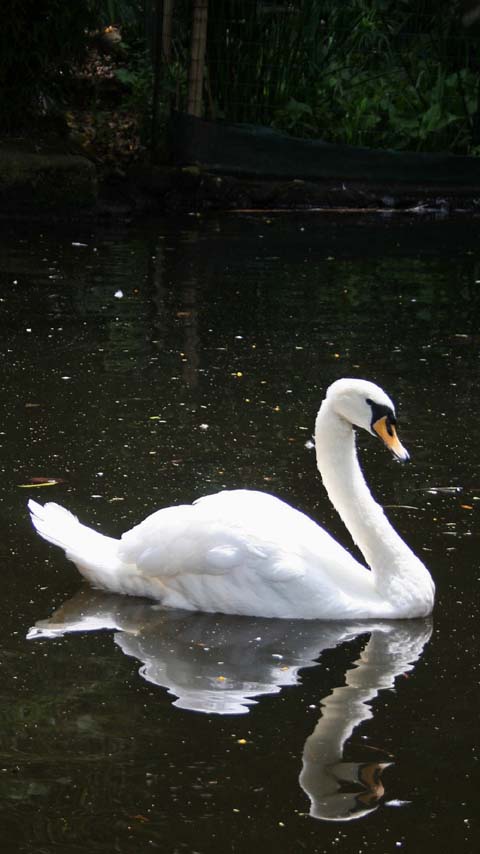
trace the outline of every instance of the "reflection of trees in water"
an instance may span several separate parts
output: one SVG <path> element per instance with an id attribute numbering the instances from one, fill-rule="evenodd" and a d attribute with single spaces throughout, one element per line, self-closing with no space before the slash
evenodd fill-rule
<path id="1" fill-rule="evenodd" d="M 200 353 L 201 343 L 198 330 L 198 311 L 199 289 L 195 270 L 188 252 L 180 251 L 180 246 L 176 245 L 176 251 L 169 252 L 172 248 L 159 240 L 156 247 L 151 266 L 152 304 L 155 310 L 153 321 L 155 337 L 153 342 L 160 362 L 166 353 L 173 353 L 177 358 L 178 370 L 187 388 L 195 388 L 198 382 L 198 372 L 200 365 Z"/>
<path id="2" fill-rule="evenodd" d="M 459 298 L 453 304 L 448 287 L 451 261 L 434 258 L 360 256 L 363 243 L 346 253 L 337 234 L 331 255 L 312 240 L 304 247 L 282 240 L 283 231 L 258 220 L 236 229 L 219 221 L 206 224 L 190 218 L 179 233 L 157 234 L 151 228 L 140 236 L 135 230 L 104 240 L 95 253 L 92 246 L 74 250 L 67 266 L 73 286 L 58 288 L 58 318 L 73 312 L 78 320 L 72 334 L 55 341 L 49 359 L 61 357 L 62 373 L 74 375 L 73 383 L 58 383 L 52 394 L 58 412 L 48 434 L 58 440 L 51 450 L 67 459 L 68 467 L 78 472 L 91 456 L 108 477 L 108 498 L 138 494 L 137 483 L 146 483 L 145 509 L 194 497 L 227 486 L 248 486 L 276 491 L 313 515 L 316 496 L 328 514 L 320 489 L 313 457 L 302 447 L 311 436 L 316 409 L 328 383 L 347 371 L 361 375 L 375 366 L 375 377 L 401 401 L 401 423 L 408 446 L 408 412 L 405 407 L 412 395 L 412 360 L 417 371 L 416 355 L 428 358 L 445 352 L 445 327 L 455 314 L 464 319 L 479 293 L 478 286 L 458 288 Z M 401 473 L 392 477 L 383 465 L 375 477 L 378 493 L 388 504 L 412 505 L 409 483 Z M 418 384 L 424 405 L 437 394 L 422 363 Z M 470 342 L 450 340 L 446 351 L 461 348 L 462 358 L 474 357 Z M 366 470 L 381 450 L 371 443 L 365 459 Z M 469 259 L 457 274 L 469 280 L 475 273 Z M 442 355 L 446 383 L 456 365 Z M 104 494 L 104 481 L 93 485 L 89 492 Z M 385 490 L 379 477 L 396 481 Z M 164 487 L 166 481 L 177 484 L 171 495 Z M 449 439 L 438 425 L 440 443 Z M 423 449 L 414 447 L 417 464 Z M 428 386 L 424 400 L 421 376 Z M 415 420 L 415 436 L 423 428 Z"/>
<path id="3" fill-rule="evenodd" d="M 382 772 L 391 762 L 391 757 L 356 746 L 350 749 L 351 757 L 358 753 L 359 758 L 344 759 L 344 749 L 356 727 L 375 716 L 370 704 L 381 689 L 392 688 L 397 676 L 412 669 L 430 636 L 432 628 L 430 620 L 366 623 L 266 620 L 159 610 L 158 606 L 111 595 L 82 591 L 58 609 L 49 619 L 38 622 L 29 632 L 29 638 L 57 638 L 69 632 L 113 630 L 115 643 L 126 654 L 142 662 L 139 673 L 149 683 L 163 687 L 176 698 L 172 704 L 182 709 L 216 715 L 245 715 L 261 695 L 274 694 L 299 682 L 299 671 L 303 668 L 312 668 L 323 651 L 366 634 L 368 640 L 358 659 L 345 673 L 345 684 L 335 687 L 321 702 L 321 715 L 312 733 L 306 738 L 299 782 L 310 801 L 310 816 L 328 820 L 351 820 L 364 816 L 379 806 L 384 796 Z M 269 737 L 256 729 L 256 737 Z M 286 742 L 281 749 L 288 751 Z"/>
<path id="4" fill-rule="evenodd" d="M 29 442 L 23 443 L 22 461 L 27 473 L 75 478 L 74 491 L 81 498 L 83 470 L 88 496 L 96 493 L 109 500 L 128 497 L 131 517 L 118 526 L 123 529 L 156 507 L 227 487 L 248 486 L 275 492 L 329 525 L 329 509 L 321 491 L 313 455 L 304 450 L 323 391 L 331 381 L 344 374 L 369 375 L 388 389 L 400 404 L 400 427 L 408 447 L 411 434 L 415 464 L 406 475 L 377 459 L 384 452 L 371 441 L 362 459 L 379 497 L 389 505 L 418 505 L 432 460 L 427 418 L 420 423 L 417 412 L 436 413 L 450 383 L 459 379 L 453 418 L 461 419 L 477 374 L 478 346 L 475 309 L 480 297 L 474 256 L 446 258 L 442 247 L 422 254 L 421 228 L 415 227 L 419 250 L 399 246 L 387 227 L 367 228 L 344 221 L 332 228 L 319 219 L 304 219 L 303 244 L 293 219 L 289 227 L 257 218 L 235 224 L 229 218 L 205 221 L 184 218 L 178 230 L 136 226 L 79 247 L 47 245 L 40 287 L 29 294 L 37 320 L 27 344 L 7 396 L 7 408 L 15 396 L 43 405 L 30 413 Z M 452 441 L 451 419 L 436 419 L 437 445 L 440 449 Z M 392 511 L 392 518 L 402 527 L 410 511 Z M 43 459 L 32 453 L 31 471 L 28 456 L 35 443 L 41 444 Z M 103 523 L 109 531 L 110 507 L 105 508 Z M 343 529 L 334 519 L 332 528 L 343 538 Z M 417 479 L 418 492 L 412 498 L 411 481 Z M 454 337 L 452 329 L 468 338 Z M 448 483 L 440 473 L 438 483 Z"/>
<path id="5" fill-rule="evenodd" d="M 463 265 L 440 256 L 409 254 L 408 248 L 382 251 L 378 241 L 390 235 L 378 226 L 376 233 L 376 255 L 368 251 L 373 231 L 357 228 L 356 246 L 347 251 L 333 229 L 331 254 L 315 240 L 304 246 L 283 239 L 284 231 L 259 220 L 235 231 L 215 222 L 206 225 L 192 220 L 179 233 L 154 234 L 151 228 L 141 237 L 130 231 L 103 242 L 98 252 L 83 248 L 81 277 L 71 261 L 73 309 L 80 317 L 96 321 L 77 341 L 79 357 L 83 348 L 103 351 L 103 363 L 109 372 L 144 377 L 163 383 L 176 375 L 187 388 L 198 387 L 199 394 L 210 395 L 215 384 L 221 384 L 224 398 L 236 397 L 236 389 L 229 379 L 241 372 L 244 399 L 265 400 L 272 408 L 285 393 L 285 376 L 293 387 L 301 383 L 308 404 L 312 388 L 335 379 L 347 359 L 362 370 L 366 343 L 370 357 L 378 356 L 380 372 L 390 375 L 384 359 L 387 342 L 398 382 L 408 373 L 412 355 L 424 342 L 433 356 L 445 351 L 445 333 L 451 329 L 453 312 L 462 332 L 476 335 L 475 316 L 480 296 L 474 259 L 466 256 Z M 266 389 L 258 386 L 262 377 L 268 380 Z M 118 290 L 124 291 L 123 300 L 113 297 Z M 423 329 L 427 340 L 420 343 Z"/>
<path id="6" fill-rule="evenodd" d="M 385 351 L 385 337 L 372 334 L 372 327 L 384 328 L 388 341 L 397 332 L 395 344 L 415 341 L 423 327 L 432 345 L 451 328 L 452 312 L 463 331 L 476 336 L 475 317 L 480 295 L 475 254 L 458 256 L 468 238 L 466 227 L 457 237 L 453 259 L 451 244 L 436 234 L 447 236 L 441 224 L 418 222 L 403 227 L 359 218 L 327 223 L 321 218 L 290 219 L 246 218 L 235 220 L 231 213 L 223 219 L 198 220 L 194 218 L 179 220 L 179 230 L 143 225 L 87 236 L 84 243 L 40 241 L 35 259 L 30 241 L 18 255 L 11 270 L 22 278 L 35 275 L 41 283 L 38 308 L 59 321 L 69 315 L 92 322 L 90 329 L 78 329 L 74 340 L 63 343 L 79 351 L 104 348 L 103 364 L 112 372 L 137 373 L 148 368 L 150 357 L 161 354 L 161 368 L 174 365 L 185 372 L 190 385 L 198 367 L 209 370 L 213 363 L 222 373 L 237 368 L 237 359 L 248 367 L 261 359 L 267 371 L 269 359 L 279 360 L 292 378 L 301 366 L 301 376 L 314 377 L 314 360 L 300 359 L 294 344 L 313 348 L 317 360 L 348 349 L 354 362 L 360 356 L 365 336 L 381 353 Z M 234 344 L 235 333 L 255 340 L 257 353 Z M 403 365 L 405 346 L 395 357 L 397 366 Z M 188 362 L 179 364 L 179 352 L 188 353 Z M 118 289 L 124 292 L 123 300 L 113 298 Z M 324 366 L 333 372 L 339 365 Z M 34 291 L 28 297 L 35 302 Z"/>

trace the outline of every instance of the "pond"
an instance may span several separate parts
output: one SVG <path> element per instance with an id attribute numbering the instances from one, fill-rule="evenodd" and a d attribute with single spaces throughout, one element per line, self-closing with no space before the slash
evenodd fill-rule
<path id="1" fill-rule="evenodd" d="M 480 219 L 366 215 L 285 214 L 171 218 L 126 225 L 5 225 L 0 240 L 0 308 L 2 320 L 1 457 L 0 505 L 3 536 L 1 627 L 2 668 L 0 798 L 4 852 L 161 852 L 199 854 L 234 852 L 397 852 L 453 850 L 474 851 L 479 845 L 475 775 L 478 769 L 480 445 L 475 434 L 480 403 Z M 430 568 L 438 589 L 433 619 L 375 623 L 272 620 L 163 611 L 146 600 L 105 594 L 88 587 L 62 552 L 37 537 L 27 516 L 27 499 L 59 501 L 91 526 L 116 537 L 158 507 L 187 502 L 220 489 L 246 486 L 271 492 L 311 515 L 355 553 L 345 529 L 328 501 L 316 469 L 312 438 L 316 411 L 329 383 L 342 376 L 366 377 L 380 384 L 398 404 L 399 434 L 413 457 L 408 466 L 395 465 L 386 450 L 365 433 L 357 438 L 362 465 L 373 492 L 401 534 Z"/>

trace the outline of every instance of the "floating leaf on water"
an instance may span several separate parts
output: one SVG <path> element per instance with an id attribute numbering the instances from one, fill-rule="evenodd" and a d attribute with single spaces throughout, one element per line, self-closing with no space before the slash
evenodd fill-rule
<path id="1" fill-rule="evenodd" d="M 423 490 L 430 494 L 435 494 L 439 493 L 448 494 L 455 494 L 461 492 L 464 488 L 460 486 L 433 486 L 435 487 L 426 488 Z"/>
<path id="2" fill-rule="evenodd" d="M 32 477 L 29 483 L 17 485 L 21 488 L 36 488 L 55 485 L 65 482 L 62 478 L 36 477 Z"/>
<path id="3" fill-rule="evenodd" d="M 422 509 L 422 512 L 424 508 L 419 508 L 415 506 L 411 505 L 393 504 L 386 504 L 382 506 L 386 509 L 400 509 L 417 510 Z"/>

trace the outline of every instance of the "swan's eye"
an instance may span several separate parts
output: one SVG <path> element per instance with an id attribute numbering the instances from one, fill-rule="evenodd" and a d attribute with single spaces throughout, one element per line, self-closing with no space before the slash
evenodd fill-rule
<path id="1" fill-rule="evenodd" d="M 393 427 L 396 422 L 395 418 L 392 414 L 388 414 L 386 417 L 386 428 L 388 433 L 392 438 L 394 435 L 394 431 Z"/>
<path id="2" fill-rule="evenodd" d="M 383 404 L 376 403 L 370 399 L 366 399 L 366 403 L 371 407 L 372 413 L 371 427 L 380 419 L 385 419 L 385 426 L 388 434 L 393 438 L 394 432 L 394 426 L 396 423 L 396 419 L 394 413 L 391 408 Z"/>

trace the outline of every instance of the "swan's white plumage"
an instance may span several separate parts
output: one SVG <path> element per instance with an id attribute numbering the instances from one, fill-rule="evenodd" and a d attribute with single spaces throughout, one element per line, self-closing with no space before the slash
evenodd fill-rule
<path id="1" fill-rule="evenodd" d="M 338 619 L 349 618 L 390 618 L 428 615 L 433 605 L 433 583 L 427 570 L 399 537 L 369 493 L 357 461 L 352 423 L 372 432 L 370 401 L 393 410 L 391 401 L 379 387 L 361 380 L 341 380 L 331 386 L 317 418 L 316 431 L 317 461 L 329 495 L 372 567 L 372 572 L 360 564 L 318 524 L 272 495 L 248 490 L 225 491 L 199 499 L 194 504 L 171 507 L 157 511 L 116 541 L 82 525 L 73 515 L 56 504 L 29 502 L 33 523 L 43 538 L 61 547 L 92 584 L 116 592 L 153 597 L 167 606 L 194 610 L 273 617 Z"/>

